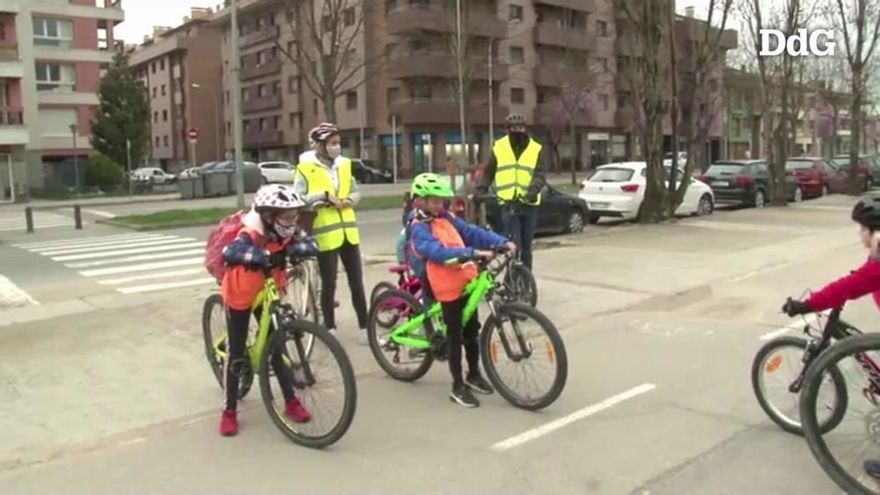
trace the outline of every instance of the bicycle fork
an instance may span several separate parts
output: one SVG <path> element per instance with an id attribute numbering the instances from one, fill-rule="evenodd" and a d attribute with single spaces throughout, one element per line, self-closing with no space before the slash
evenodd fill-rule
<path id="1" fill-rule="evenodd" d="M 290 372 L 292 381 L 295 388 L 301 388 L 310 387 L 314 385 L 316 381 L 310 365 L 309 361 L 306 357 L 306 352 L 302 342 L 302 336 L 301 332 L 294 331 L 289 333 L 293 339 L 296 347 L 296 353 L 301 358 L 298 363 L 293 360 L 288 353 L 286 345 L 278 350 L 285 368 Z M 277 310 L 272 312 L 272 321 L 275 329 L 283 332 L 288 333 L 289 323 L 294 319 L 287 315 L 279 315 Z M 298 379 L 298 375 L 295 371 L 298 367 L 302 370 L 303 380 Z"/>
<path id="2" fill-rule="evenodd" d="M 533 349 L 531 343 L 526 342 L 516 322 L 513 318 L 501 318 L 497 313 L 494 301 L 489 301 L 488 305 L 493 318 L 498 322 L 498 334 L 503 348 L 508 358 L 514 362 L 518 362 L 531 357 Z M 508 338 L 504 323 L 505 321 L 509 321 L 512 326 L 515 339 L 519 347 L 519 353 L 512 348 L 510 339 Z M 493 344 L 490 351 L 493 361 L 496 359 L 496 351 Z"/>

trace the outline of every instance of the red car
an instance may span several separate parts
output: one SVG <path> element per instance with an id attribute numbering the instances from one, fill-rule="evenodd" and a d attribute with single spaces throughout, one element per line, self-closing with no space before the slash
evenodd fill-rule
<path id="1" fill-rule="evenodd" d="M 872 162 L 868 155 L 860 155 L 856 167 L 856 173 L 861 180 L 860 183 L 864 185 L 864 190 L 868 191 L 872 189 L 874 184 L 871 167 Z M 830 162 L 832 166 L 836 166 L 841 176 L 841 180 L 849 181 L 850 171 L 850 158 L 848 154 L 844 155 L 837 155 Z"/>
<path id="2" fill-rule="evenodd" d="M 792 174 L 798 181 L 805 197 L 819 197 L 827 195 L 832 192 L 832 176 L 837 173 L 836 169 L 823 158 L 815 157 L 799 157 L 788 159 L 785 166 L 786 172 Z"/>

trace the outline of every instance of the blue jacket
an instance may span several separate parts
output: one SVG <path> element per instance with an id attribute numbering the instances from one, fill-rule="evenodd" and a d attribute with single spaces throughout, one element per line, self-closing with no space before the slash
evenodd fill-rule
<path id="1" fill-rule="evenodd" d="M 435 238 L 431 230 L 430 222 L 416 222 L 411 225 L 412 241 L 417 254 L 430 262 L 443 263 L 451 259 L 463 256 L 473 256 L 475 249 L 489 250 L 502 247 L 508 242 L 506 238 L 487 230 L 474 226 L 446 211 L 442 216 L 452 222 L 462 239 L 466 247 L 462 248 L 449 248 L 442 245 L 439 240 Z"/>

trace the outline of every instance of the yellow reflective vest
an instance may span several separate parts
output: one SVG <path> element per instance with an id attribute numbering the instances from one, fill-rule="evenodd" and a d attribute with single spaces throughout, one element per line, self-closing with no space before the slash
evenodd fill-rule
<path id="1" fill-rule="evenodd" d="M 346 239 L 350 244 L 359 245 L 359 236 L 354 209 L 350 207 L 339 209 L 331 205 L 317 207 L 312 234 L 321 252 L 329 251 L 341 247 Z M 350 159 L 344 158 L 338 167 L 338 189 L 334 187 L 330 172 L 319 164 L 308 162 L 302 162 L 297 165 L 297 171 L 306 181 L 308 195 L 315 194 L 332 193 L 341 200 L 348 198 L 352 189 L 352 164 Z"/>
<path id="2" fill-rule="evenodd" d="M 525 204 L 539 205 L 541 201 L 540 193 L 534 202 L 529 202 L 525 200 L 530 185 L 537 166 L 542 145 L 530 138 L 527 146 L 520 156 L 516 157 L 508 135 L 495 141 L 493 151 L 497 165 L 494 182 L 497 197 L 502 202 L 518 201 Z"/>

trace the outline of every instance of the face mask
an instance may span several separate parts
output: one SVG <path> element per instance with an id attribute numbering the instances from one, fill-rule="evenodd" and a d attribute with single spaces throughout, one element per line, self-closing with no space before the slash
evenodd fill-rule
<path id="1" fill-rule="evenodd" d="M 295 234 L 296 230 L 296 225 L 288 226 L 281 225 L 276 222 L 273 227 L 277 235 L 282 238 L 290 238 Z"/>
<path id="2" fill-rule="evenodd" d="M 328 156 L 332 159 L 334 159 L 341 155 L 341 145 L 337 145 L 333 146 L 327 146 L 326 149 Z"/>

